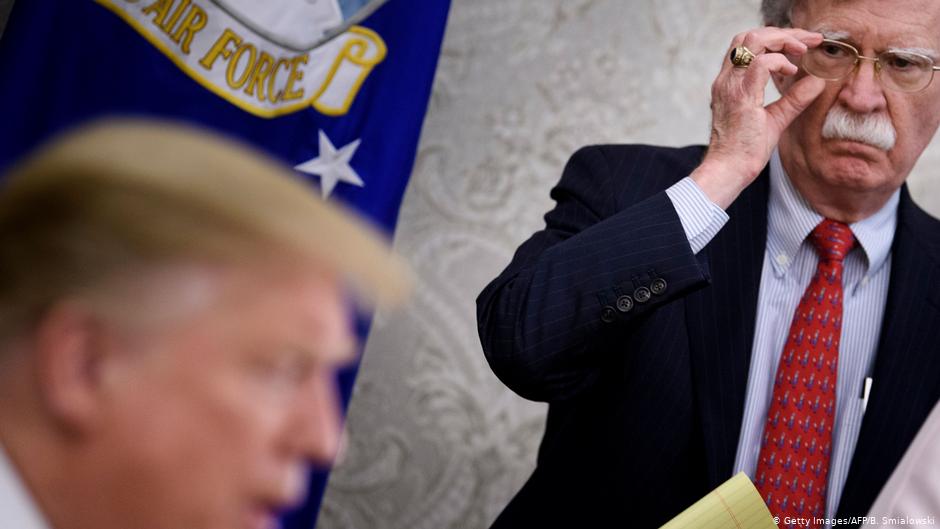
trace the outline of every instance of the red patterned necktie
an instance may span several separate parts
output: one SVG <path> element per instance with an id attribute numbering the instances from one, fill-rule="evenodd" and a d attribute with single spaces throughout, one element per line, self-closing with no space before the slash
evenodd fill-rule
<path id="1" fill-rule="evenodd" d="M 843 260 L 856 243 L 848 225 L 825 218 L 809 235 L 819 257 L 816 272 L 797 306 L 777 370 L 756 470 L 756 485 L 772 514 L 780 518 L 779 527 L 787 529 L 819 527 L 812 518 L 823 518 L 826 511 L 826 499 L 835 409 L 838 356 L 842 320 Z M 808 519 L 808 523 L 785 523 L 787 517 Z"/>

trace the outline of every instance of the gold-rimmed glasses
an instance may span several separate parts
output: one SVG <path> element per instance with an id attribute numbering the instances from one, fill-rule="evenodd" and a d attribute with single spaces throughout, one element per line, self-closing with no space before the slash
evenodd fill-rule
<path id="1" fill-rule="evenodd" d="M 831 81 L 841 80 L 854 72 L 861 60 L 870 60 L 874 62 L 876 74 L 885 88 L 905 92 L 916 92 L 925 89 L 932 81 L 935 70 L 939 69 L 931 58 L 925 55 L 911 51 L 893 50 L 883 52 L 874 57 L 862 56 L 855 47 L 837 40 L 824 39 L 820 45 L 809 49 L 802 57 L 802 68 L 815 77 Z"/>

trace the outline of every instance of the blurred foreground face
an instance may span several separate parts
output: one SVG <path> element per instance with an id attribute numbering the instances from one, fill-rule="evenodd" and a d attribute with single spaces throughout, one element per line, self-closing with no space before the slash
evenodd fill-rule
<path id="1" fill-rule="evenodd" d="M 195 268 L 174 272 L 145 288 L 154 299 L 128 308 L 148 316 L 122 318 L 118 310 L 113 333 L 102 343 L 113 352 L 101 372 L 111 393 L 106 418 L 90 447 L 102 461 L 113 461 L 112 483 L 127 483 L 127 490 L 116 491 L 112 506 L 137 529 L 258 529 L 274 526 L 278 511 L 300 500 L 305 492 L 307 462 L 330 463 L 338 446 L 339 431 L 333 384 L 334 369 L 351 358 L 352 344 L 343 297 L 335 277 L 307 270 L 226 270 Z"/>
<path id="2" fill-rule="evenodd" d="M 14 514 L 37 510 L 56 529 L 264 529 L 274 525 L 278 512 L 304 498 L 308 463 L 331 463 L 337 449 L 340 428 L 333 386 L 336 368 L 352 359 L 353 344 L 344 297 L 346 285 L 365 303 L 395 303 L 407 293 L 407 268 L 391 255 L 382 235 L 343 210 L 318 200 L 293 171 L 245 146 L 181 124 L 117 119 L 88 124 L 51 141 L 0 177 L 0 407 L 0 472 L 11 462 L 13 471 L 0 473 L 0 486 L 23 487 L 26 498 L 8 496 Z"/>

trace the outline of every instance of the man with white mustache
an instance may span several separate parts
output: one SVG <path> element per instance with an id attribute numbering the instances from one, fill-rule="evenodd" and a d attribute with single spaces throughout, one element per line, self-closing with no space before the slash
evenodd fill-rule
<path id="1" fill-rule="evenodd" d="M 857 527 L 940 395 L 940 223 L 913 203 L 903 181 L 940 125 L 940 83 L 932 80 L 940 58 L 940 3 L 923 0 L 880 2 L 876 0 L 763 0 L 764 26 L 733 37 L 712 88 L 710 145 L 677 149 L 636 145 L 588 146 L 573 155 L 552 194 L 557 204 L 545 217 L 546 227 L 520 246 L 508 267 L 482 291 L 477 301 L 479 332 L 486 357 L 497 376 L 522 397 L 550 403 L 536 471 L 495 522 L 494 527 L 658 527 L 740 470 L 751 478 L 780 527 Z M 781 98 L 765 106 L 763 93 L 771 80 Z"/>

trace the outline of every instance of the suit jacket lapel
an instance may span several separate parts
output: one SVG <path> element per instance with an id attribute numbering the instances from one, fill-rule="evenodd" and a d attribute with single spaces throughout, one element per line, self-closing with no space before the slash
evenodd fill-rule
<path id="1" fill-rule="evenodd" d="M 765 168 L 757 180 L 743 192 L 728 210 L 730 221 L 698 256 L 709 268 L 712 280 L 711 285 L 685 298 L 694 385 L 702 423 L 706 465 L 709 488 L 713 488 L 731 476 L 745 401 L 746 386 L 753 341 L 759 287 L 767 234 L 767 208 L 769 189 L 769 169 Z"/>
<path id="2" fill-rule="evenodd" d="M 838 510 L 838 516 L 864 516 L 940 395 L 940 256 L 940 230 L 937 223 L 913 203 L 905 186 L 902 191 L 898 212 L 898 226 L 892 248 L 892 266 L 884 319 L 872 376 L 873 382 L 857 445 Z"/>

